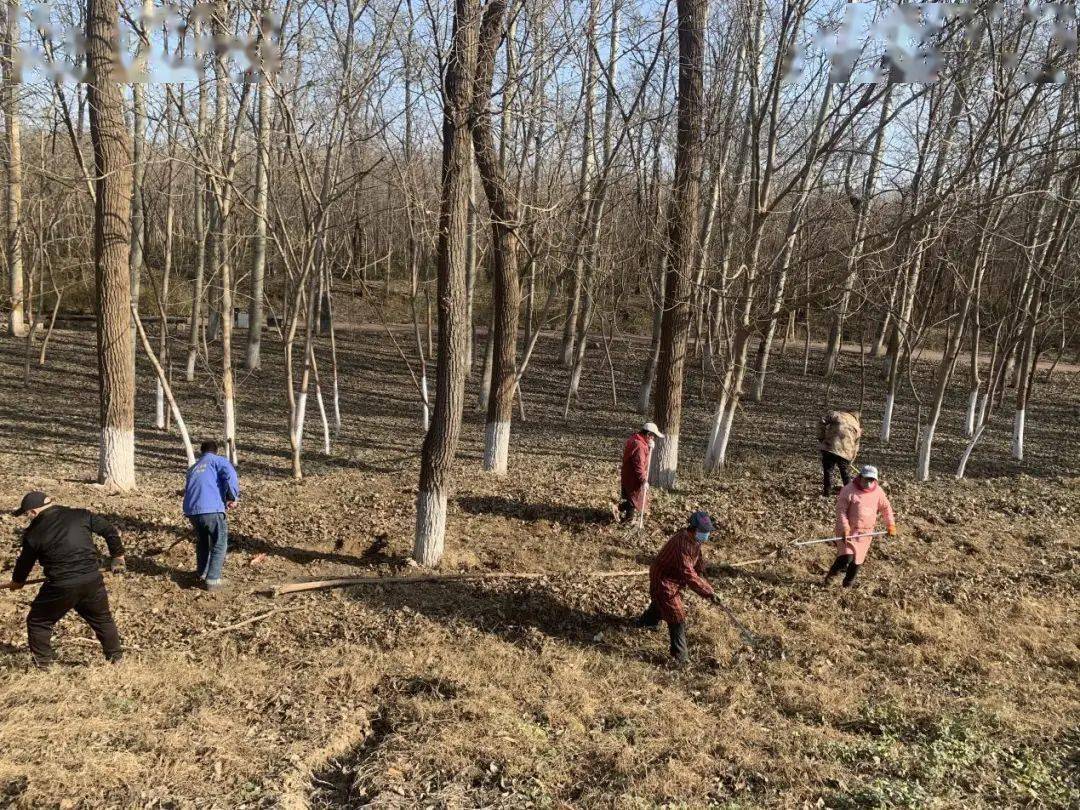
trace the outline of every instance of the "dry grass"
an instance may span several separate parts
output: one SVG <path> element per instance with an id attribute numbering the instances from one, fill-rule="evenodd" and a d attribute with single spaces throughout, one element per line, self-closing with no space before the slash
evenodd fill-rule
<path id="1" fill-rule="evenodd" d="M 31 485 L 113 517 L 131 546 L 129 575 L 108 580 L 117 618 L 131 653 L 120 667 L 103 666 L 85 627 L 72 617 L 60 627 L 62 669 L 40 674 L 27 666 L 23 622 L 29 591 L 0 597 L 0 805 L 161 807 L 352 806 L 543 807 L 1076 806 L 1080 652 L 1076 630 L 1080 489 L 1076 477 L 1020 477 L 1001 451 L 999 430 L 975 459 L 975 482 L 916 485 L 909 480 L 912 413 L 900 410 L 897 446 L 865 448 L 886 470 L 904 534 L 873 549 L 856 593 L 816 589 L 829 554 L 809 548 L 771 566 L 711 571 L 727 603 L 759 636 L 782 645 L 783 657 L 752 654 L 723 614 L 689 598 L 693 666 L 677 672 L 666 665 L 664 635 L 638 632 L 625 621 L 645 605 L 643 579 L 584 579 L 587 570 L 641 567 L 688 509 L 704 505 L 721 519 L 713 562 L 751 558 L 787 539 L 825 533 L 831 526 L 828 505 L 815 495 L 816 459 L 807 435 L 814 385 L 793 373 L 781 375 L 766 402 L 748 409 L 729 475 L 719 481 L 686 474 L 677 493 L 658 495 L 649 532 L 628 534 L 604 523 L 619 440 L 634 416 L 603 404 L 606 381 L 597 374 L 575 419 L 561 424 L 561 369 L 525 381 L 529 422 L 516 427 L 511 475 L 502 482 L 478 474 L 479 419 L 470 411 L 448 540 L 447 567 L 552 572 L 548 579 L 359 589 L 294 596 L 285 611 L 231 632 L 202 635 L 276 606 L 254 592 L 265 584 L 325 575 L 401 572 L 410 546 L 418 414 L 390 348 L 366 333 L 343 337 L 345 426 L 330 460 L 312 453 L 303 483 L 286 479 L 282 408 L 267 405 L 281 388 L 274 371 L 246 379 L 239 389 L 245 504 L 232 520 L 237 545 L 228 562 L 231 592 L 211 596 L 187 588 L 190 546 L 147 557 L 185 532 L 175 495 L 183 460 L 173 438 L 140 429 L 141 493 L 109 497 L 87 482 L 95 449 L 91 334 L 59 333 L 49 368 L 36 370 L 28 397 L 19 388 L 21 350 L 5 343 L 0 356 L 0 495 L 5 503 Z M 1031 413 L 1028 472 L 1044 473 L 1053 463 L 1077 475 L 1076 434 L 1060 425 L 1066 395 L 1051 387 Z M 197 432 L 218 422 L 211 397 L 181 385 L 181 401 Z M 684 436 L 702 436 L 708 406 L 692 397 Z M 14 558 L 15 521 L 2 519 L 10 539 L 0 561 Z M 959 443 L 944 434 L 939 459 L 954 460 Z M 618 365 L 636 374 L 638 358 L 627 348 Z M 620 377 L 620 396 L 632 396 L 632 378 Z M 381 536 L 387 548 L 364 553 Z"/>

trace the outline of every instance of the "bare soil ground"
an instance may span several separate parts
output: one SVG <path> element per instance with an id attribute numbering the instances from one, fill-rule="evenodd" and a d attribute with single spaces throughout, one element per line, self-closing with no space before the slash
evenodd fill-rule
<path id="1" fill-rule="evenodd" d="M 322 457 L 316 409 L 310 408 L 305 480 L 289 480 L 281 354 L 270 339 L 263 372 L 240 377 L 238 402 L 243 506 L 233 517 L 227 592 L 210 595 L 191 588 L 192 548 L 178 504 L 184 461 L 177 437 L 152 430 L 152 376 L 141 359 L 137 435 L 140 490 L 132 495 L 108 495 L 95 486 L 97 400 L 93 332 L 65 331 L 55 334 L 46 368 L 33 367 L 24 387 L 22 343 L 0 341 L 0 502 L 6 507 L 28 488 L 44 488 L 63 503 L 93 508 L 118 524 L 129 547 L 129 574 L 106 579 L 129 654 L 120 666 L 103 665 L 88 629 L 73 615 L 58 630 L 63 667 L 41 674 L 29 666 L 23 618 L 33 590 L 0 594 L 0 807 L 91 807 L 653 807 L 1077 806 L 1080 801 L 1080 650 L 1077 552 L 1080 547 L 1080 449 L 1074 373 L 1058 374 L 1029 409 L 1027 458 L 1022 466 L 1007 457 L 1011 412 L 1000 413 L 972 462 L 969 481 L 954 482 L 964 393 L 955 390 L 939 431 L 932 483 L 912 482 L 915 409 L 908 389 L 901 395 L 892 447 L 876 442 L 880 381 L 870 368 L 863 458 L 882 467 L 903 533 L 874 547 L 855 592 L 817 588 L 831 553 L 818 545 L 769 564 L 735 569 L 720 563 L 761 556 L 782 541 L 831 533 L 831 504 L 820 497 L 813 423 L 823 402 L 820 379 L 801 376 L 801 355 L 779 359 L 763 403 L 745 405 L 726 475 L 711 479 L 696 474 L 711 408 L 696 370 L 690 375 L 682 451 L 686 472 L 676 493 L 658 495 L 644 534 L 609 525 L 621 441 L 638 420 L 630 410 L 646 347 L 617 341 L 613 353 L 619 405 L 613 408 L 603 351 L 593 347 L 581 403 L 562 421 L 566 377 L 547 342 L 525 381 L 526 422 L 515 422 L 509 478 L 498 481 L 479 472 L 482 425 L 471 390 L 444 569 L 548 572 L 542 579 L 355 588 L 272 600 L 257 592 L 271 584 L 337 575 L 416 573 L 408 564 L 420 433 L 418 404 L 394 347 L 380 334 L 357 330 L 340 335 L 343 425 L 330 457 Z M 637 631 L 627 623 L 647 602 L 644 578 L 585 578 L 586 571 L 641 568 L 690 509 L 701 507 L 720 520 L 709 573 L 730 608 L 764 641 L 760 653 L 748 649 L 724 614 L 689 596 L 691 667 L 668 668 L 665 634 Z M 175 386 L 195 436 L 214 434 L 221 422 L 207 368 L 196 385 Z M 833 404 L 858 402 L 857 359 L 846 357 Z M 3 517 L 0 569 L 10 568 L 17 550 L 19 521 Z"/>

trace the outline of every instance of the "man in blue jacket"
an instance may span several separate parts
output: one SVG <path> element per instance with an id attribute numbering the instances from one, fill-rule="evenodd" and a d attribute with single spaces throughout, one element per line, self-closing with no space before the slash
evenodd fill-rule
<path id="1" fill-rule="evenodd" d="M 197 575 L 206 591 L 220 590 L 228 540 L 226 512 L 234 507 L 239 498 L 239 484 L 236 470 L 227 458 L 217 455 L 217 442 L 205 441 L 201 444 L 199 460 L 187 470 L 183 504 L 184 515 L 188 517 L 196 533 L 196 561 Z"/>

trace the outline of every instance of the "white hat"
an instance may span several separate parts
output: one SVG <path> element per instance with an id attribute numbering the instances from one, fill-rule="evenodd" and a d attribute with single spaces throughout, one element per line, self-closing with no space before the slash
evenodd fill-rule
<path id="1" fill-rule="evenodd" d="M 661 439 L 665 438 L 665 436 L 659 429 L 655 423 L 650 421 L 645 423 L 640 430 L 646 433 L 650 433 Z"/>
<path id="2" fill-rule="evenodd" d="M 872 465 L 865 465 L 860 468 L 860 477 L 867 479 L 878 480 L 878 471 L 876 467 Z"/>

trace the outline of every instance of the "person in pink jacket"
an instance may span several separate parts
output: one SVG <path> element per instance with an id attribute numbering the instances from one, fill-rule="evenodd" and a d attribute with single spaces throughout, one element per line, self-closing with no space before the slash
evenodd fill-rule
<path id="1" fill-rule="evenodd" d="M 875 466 L 865 465 L 860 470 L 859 476 L 843 487 L 838 496 L 836 504 L 836 535 L 845 538 L 837 543 L 837 556 L 824 581 L 827 586 L 835 576 L 844 571 L 843 587 L 852 587 L 859 567 L 863 564 L 873 539 L 867 534 L 874 533 L 879 514 L 886 524 L 888 536 L 896 535 L 895 519 L 891 503 L 878 483 L 878 472 Z"/>

